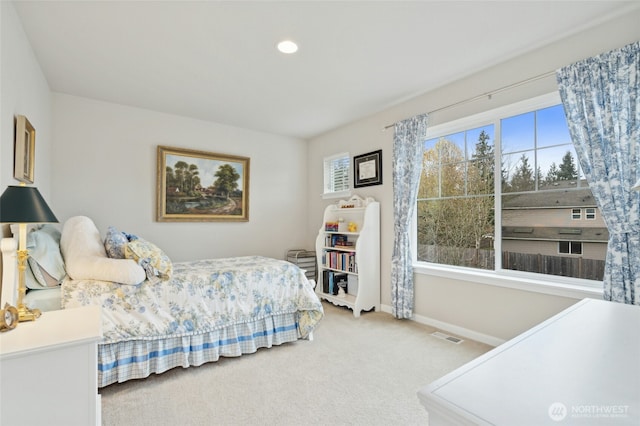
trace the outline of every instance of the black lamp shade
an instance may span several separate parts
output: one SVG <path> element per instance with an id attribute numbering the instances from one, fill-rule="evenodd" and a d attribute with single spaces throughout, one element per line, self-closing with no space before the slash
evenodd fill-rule
<path id="1" fill-rule="evenodd" d="M 42 197 L 37 188 L 25 186 L 8 186 L 0 198 L 0 223 L 47 223 L 58 222 L 58 220 Z"/>

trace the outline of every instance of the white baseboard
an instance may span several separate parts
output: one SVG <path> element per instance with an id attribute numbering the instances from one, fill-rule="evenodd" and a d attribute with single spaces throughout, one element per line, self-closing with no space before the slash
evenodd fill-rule
<path id="1" fill-rule="evenodd" d="M 414 314 L 414 316 L 411 320 L 455 335 L 461 337 L 483 343 L 496 347 L 506 342 L 505 340 L 462 327 L 424 316 Z M 392 307 L 389 305 L 381 305 L 381 311 L 392 314 Z"/>

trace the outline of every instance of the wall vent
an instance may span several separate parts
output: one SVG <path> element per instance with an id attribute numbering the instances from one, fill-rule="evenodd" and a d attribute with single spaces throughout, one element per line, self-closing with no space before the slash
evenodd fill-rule
<path id="1" fill-rule="evenodd" d="M 446 340 L 453 343 L 458 344 L 462 343 L 464 340 L 461 339 L 453 336 L 448 335 L 444 333 L 437 331 L 431 334 L 431 335 L 440 339 Z"/>

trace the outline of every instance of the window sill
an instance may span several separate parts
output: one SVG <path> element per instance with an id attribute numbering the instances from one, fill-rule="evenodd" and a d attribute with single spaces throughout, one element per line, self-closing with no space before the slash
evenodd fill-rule
<path id="1" fill-rule="evenodd" d="M 322 198 L 325 199 L 350 198 L 351 194 L 351 190 L 347 190 L 345 191 L 341 191 L 329 193 L 326 193 L 322 194 Z"/>
<path id="2" fill-rule="evenodd" d="M 493 271 L 478 270 L 463 268 L 446 267 L 422 263 L 413 263 L 414 273 L 424 275 L 435 276 L 487 285 L 545 294 L 566 297 L 575 299 L 592 298 L 602 299 L 603 295 L 603 289 L 584 285 L 562 282 L 563 277 L 557 277 L 558 281 L 536 279 L 520 276 L 516 273 L 512 273 L 508 272 L 500 273 Z"/>

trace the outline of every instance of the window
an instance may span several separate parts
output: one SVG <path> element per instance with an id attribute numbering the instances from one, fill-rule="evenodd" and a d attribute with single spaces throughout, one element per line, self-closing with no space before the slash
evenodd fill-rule
<path id="1" fill-rule="evenodd" d="M 346 195 L 350 189 L 350 157 L 349 153 L 343 153 L 324 158 L 324 189 L 323 196 L 328 197 L 341 197 Z"/>
<path id="2" fill-rule="evenodd" d="M 578 255 L 582 254 L 582 243 L 573 241 L 560 241 L 558 244 L 558 253 L 563 254 L 571 254 Z"/>
<path id="3" fill-rule="evenodd" d="M 424 145 L 423 170 L 419 188 L 417 209 L 418 213 L 418 259 L 441 264 L 476 267 L 487 269 L 493 269 L 492 247 L 494 214 L 494 127 L 489 125 L 427 140 Z M 481 251 L 477 249 L 490 249 Z"/>
<path id="4" fill-rule="evenodd" d="M 433 264 L 495 271 L 504 274 L 536 274 L 530 277 L 563 276 L 596 281 L 601 281 L 608 236 L 606 226 L 595 223 L 586 228 L 576 227 L 574 220 L 581 220 L 583 208 L 587 219 L 595 219 L 596 209 L 583 205 L 593 203 L 593 196 L 577 162 L 577 156 L 570 138 L 564 112 L 558 96 L 553 94 L 429 129 L 424 145 L 423 166 L 416 207 L 416 226 L 417 261 Z M 565 241 L 568 233 L 580 241 Z"/>

